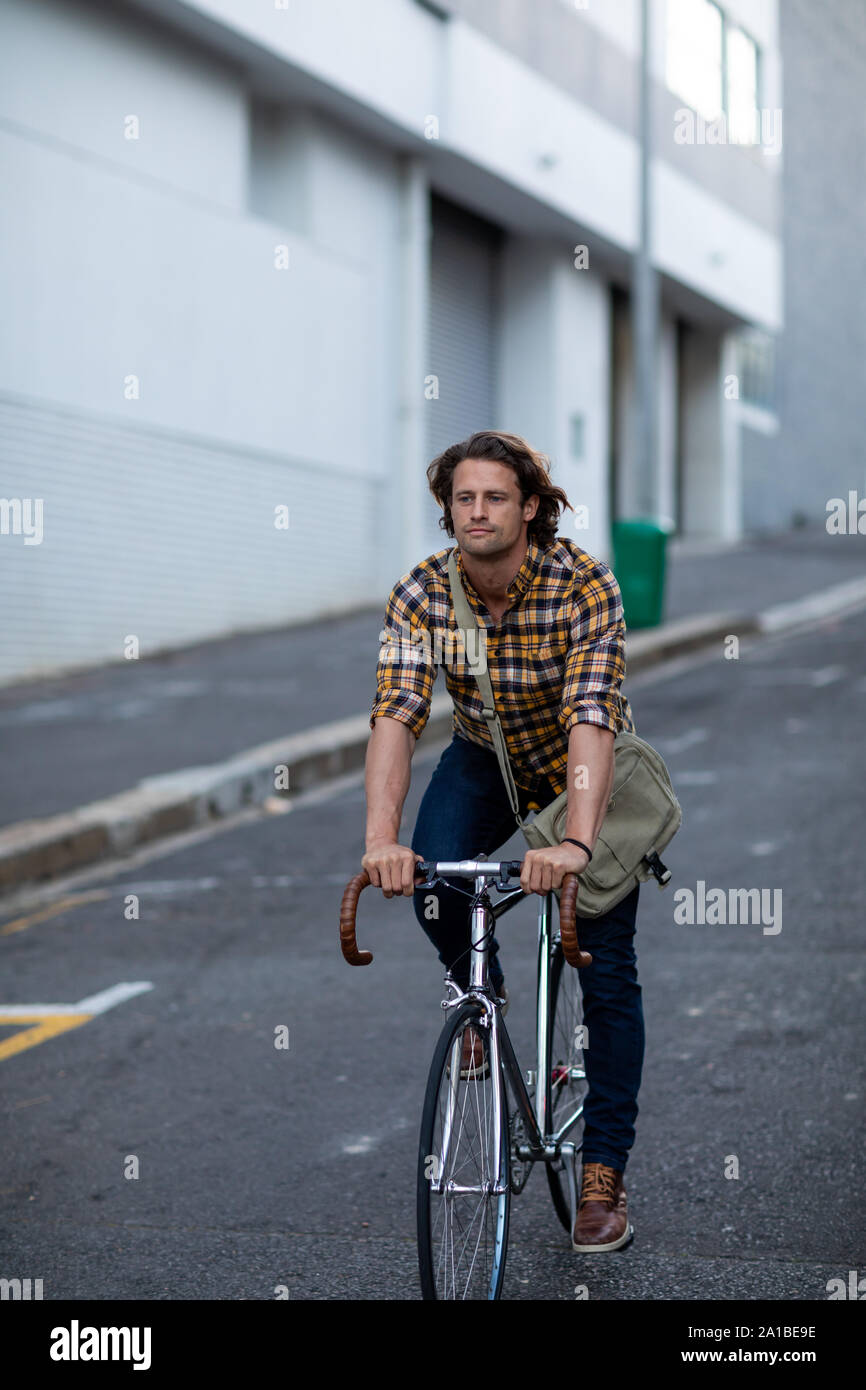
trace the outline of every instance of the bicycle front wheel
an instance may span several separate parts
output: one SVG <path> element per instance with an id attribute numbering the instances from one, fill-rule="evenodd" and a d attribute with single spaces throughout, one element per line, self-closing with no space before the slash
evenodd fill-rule
<path id="1" fill-rule="evenodd" d="M 504 1275 L 510 1208 L 510 1157 L 504 1077 L 498 1076 L 501 1105 L 497 1112 L 489 1029 L 483 1025 L 484 1013 L 478 1005 L 468 1004 L 455 1011 L 446 1024 L 433 1057 L 426 1090 L 419 1146 L 417 1204 L 419 1265 L 423 1298 L 436 1300 L 499 1299 Z M 474 1066 L 462 1067 L 464 1038 L 469 1032 L 478 1040 Z"/>
<path id="2" fill-rule="evenodd" d="M 582 1142 L 582 1123 L 584 1102 L 588 1091 L 583 1047 L 588 1046 L 583 1019 L 583 1003 L 578 971 L 566 962 L 558 940 L 553 947 L 550 979 L 551 1049 L 549 1058 L 550 1096 L 550 1132 L 579 1146 Z M 564 1228 L 570 1231 L 572 1220 L 566 1160 L 544 1164 L 555 1210 Z"/>

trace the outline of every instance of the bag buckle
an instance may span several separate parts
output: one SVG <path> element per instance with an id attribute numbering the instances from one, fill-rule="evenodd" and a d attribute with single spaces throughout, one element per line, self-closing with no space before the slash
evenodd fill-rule
<path id="1" fill-rule="evenodd" d="M 662 863 L 657 852 L 653 851 L 643 857 L 649 867 L 651 873 L 657 880 L 660 888 L 665 886 L 671 880 L 671 871 Z"/>

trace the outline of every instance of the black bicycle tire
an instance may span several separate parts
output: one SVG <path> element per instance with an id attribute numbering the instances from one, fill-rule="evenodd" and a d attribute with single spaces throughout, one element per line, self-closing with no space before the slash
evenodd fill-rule
<path id="1" fill-rule="evenodd" d="M 419 1143 L 417 1178 L 417 1245 L 422 1298 L 426 1300 L 437 1300 L 431 1241 L 430 1216 L 430 1185 L 425 1171 L 432 1149 L 436 1110 L 441 1083 L 445 1074 L 448 1056 L 456 1033 L 468 1023 L 478 1020 L 483 1012 L 477 1004 L 467 1004 L 452 1013 L 442 1030 L 432 1059 L 425 1092 Z M 495 1300 L 500 1298 L 506 1265 L 512 1194 L 510 1180 L 510 1142 L 505 1075 L 501 1077 L 503 1102 L 501 1139 L 502 1151 L 502 1170 L 505 1181 L 505 1208 L 501 1254 L 496 1274 Z"/>
<path id="2" fill-rule="evenodd" d="M 558 1219 L 565 1230 L 571 1233 L 572 1223 L 569 1188 L 567 1176 L 564 1171 L 555 1170 L 550 1163 L 544 1163 L 545 1170 L 552 1200 Z M 552 1045 L 555 1026 L 556 1008 L 563 971 L 574 969 L 565 960 L 561 945 L 558 941 L 552 951 L 549 993 L 550 1007 L 550 1036 Z M 548 1075 L 550 1075 L 551 1058 L 547 1057 Z"/>

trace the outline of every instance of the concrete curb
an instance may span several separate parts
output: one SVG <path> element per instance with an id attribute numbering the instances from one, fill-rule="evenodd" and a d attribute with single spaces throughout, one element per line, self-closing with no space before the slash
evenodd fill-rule
<path id="1" fill-rule="evenodd" d="M 326 724 L 258 746 L 216 764 L 189 768 L 146 779 L 130 790 L 59 815 L 16 823 L 0 832 L 0 897 L 25 885 L 36 884 L 104 860 L 128 854 L 134 847 L 221 819 L 274 796 L 276 769 L 286 768 L 290 796 L 363 766 L 369 733 L 369 716 L 362 714 Z M 851 581 L 755 615 L 717 613 L 683 619 L 655 629 L 628 633 L 627 664 L 629 675 L 733 635 L 776 632 L 822 617 L 866 607 L 866 581 Z M 447 694 L 435 695 L 422 740 L 448 736 L 451 724 L 451 700 Z"/>
<path id="2" fill-rule="evenodd" d="M 686 618 L 649 630 L 638 630 L 627 635 L 626 646 L 627 674 L 634 674 L 658 663 L 707 646 L 715 642 L 721 643 L 729 635 L 743 636 L 759 632 L 760 616 L 723 612 Z"/>
<path id="3" fill-rule="evenodd" d="M 844 582 L 794 601 L 773 606 L 757 616 L 760 631 L 769 633 L 779 631 L 811 621 L 852 612 L 866 605 L 866 577 Z"/>

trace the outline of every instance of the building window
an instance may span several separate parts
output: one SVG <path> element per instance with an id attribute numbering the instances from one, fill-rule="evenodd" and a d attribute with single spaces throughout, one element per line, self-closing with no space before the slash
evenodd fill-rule
<path id="1" fill-rule="evenodd" d="M 728 142 L 753 145 L 758 137 L 758 48 L 742 28 L 729 21 L 720 7 L 711 0 L 667 0 L 666 81 L 669 88 L 708 122 L 725 117 Z"/>
<path id="2" fill-rule="evenodd" d="M 731 25 L 726 27 L 726 60 L 727 94 L 726 109 L 729 131 L 729 138 L 733 143 L 748 144 L 755 143 L 757 132 L 756 115 L 758 104 L 757 46 L 741 28 Z"/>
<path id="3" fill-rule="evenodd" d="M 707 120 L 714 120 L 723 111 L 722 55 L 722 13 L 712 0 L 667 0 L 668 25 L 666 55 L 666 80 L 670 89 Z"/>
<path id="4" fill-rule="evenodd" d="M 740 336 L 738 347 L 739 396 L 741 401 L 771 411 L 775 409 L 775 364 L 774 339 L 766 334 L 753 329 Z"/>

